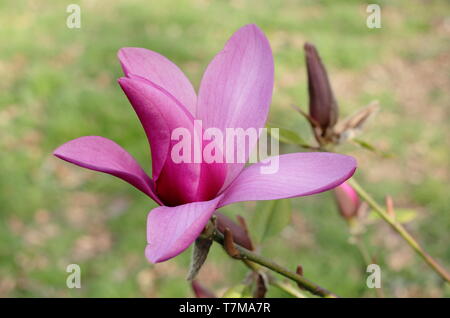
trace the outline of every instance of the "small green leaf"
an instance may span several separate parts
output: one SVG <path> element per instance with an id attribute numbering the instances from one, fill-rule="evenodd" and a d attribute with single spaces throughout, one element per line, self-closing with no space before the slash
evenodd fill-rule
<path id="1" fill-rule="evenodd" d="M 289 199 L 283 199 L 284 200 L 261 201 L 257 206 L 257 210 L 254 214 L 252 225 L 255 229 L 254 233 L 256 233 L 260 238 L 260 242 L 270 237 L 278 234 L 289 224 L 291 220 L 291 216 L 292 212 L 291 203 Z"/>
<path id="2" fill-rule="evenodd" d="M 360 139 L 353 138 L 352 141 L 354 142 L 361 147 L 375 153 L 384 157 L 387 158 L 393 157 L 392 154 L 387 153 L 379 150 L 373 145 L 367 142 Z"/>
<path id="3" fill-rule="evenodd" d="M 267 125 L 268 131 L 271 136 L 275 138 L 284 143 L 303 146 L 307 146 L 307 144 L 305 140 L 296 132 L 292 130 L 284 128 L 275 127 Z M 279 134 L 277 135 L 272 132 L 272 128 L 276 128 L 279 130 Z"/>
<path id="4" fill-rule="evenodd" d="M 395 211 L 396 219 L 401 223 L 407 223 L 413 221 L 417 216 L 417 211 L 412 209 L 395 209 Z"/>
<path id="5" fill-rule="evenodd" d="M 353 139 L 353 141 L 357 143 L 360 146 L 364 148 L 373 152 L 377 152 L 378 151 L 375 146 L 372 145 L 365 141 L 358 139 Z"/>

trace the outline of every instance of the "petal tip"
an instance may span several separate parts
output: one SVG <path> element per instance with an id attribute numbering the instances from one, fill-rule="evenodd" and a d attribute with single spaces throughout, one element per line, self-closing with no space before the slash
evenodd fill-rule
<path id="1" fill-rule="evenodd" d="M 118 84 L 119 84 L 122 88 L 128 78 L 126 77 L 121 77 L 117 79 Z"/>
<path id="2" fill-rule="evenodd" d="M 72 142 L 78 139 L 82 139 L 84 137 L 80 137 L 78 138 L 73 140 L 67 141 L 69 142 L 64 143 L 59 146 L 54 150 L 53 149 L 52 155 L 60 159 L 68 161 L 67 160 L 67 155 L 66 153 L 67 147 L 71 145 L 71 141 Z"/>
<path id="3" fill-rule="evenodd" d="M 138 48 L 132 47 L 123 47 L 118 50 L 117 55 L 118 59 L 121 60 L 126 58 L 126 55 L 127 51 L 131 51 L 135 49 L 139 49 Z"/>
<path id="4" fill-rule="evenodd" d="M 353 166 L 353 172 L 355 171 L 358 166 L 358 162 L 357 162 L 356 158 L 355 158 L 352 156 L 346 156 L 349 160 L 350 161 L 350 165 Z"/>
<path id="5" fill-rule="evenodd" d="M 252 24 L 247 24 L 242 27 L 241 29 L 244 30 L 250 30 L 262 32 L 262 30 L 254 23 L 250 23 Z"/>
<path id="6" fill-rule="evenodd" d="M 154 264 L 162 262 L 168 259 L 169 258 L 164 258 L 163 256 L 159 255 L 155 255 L 152 250 L 150 245 L 147 245 L 144 252 L 145 256 L 150 263 Z"/>
<path id="7" fill-rule="evenodd" d="M 59 158 L 60 154 L 60 152 L 59 154 L 60 150 L 61 146 L 57 147 L 54 151 L 53 149 L 52 155 Z"/>
<path id="8" fill-rule="evenodd" d="M 248 24 L 246 25 L 245 25 L 236 31 L 235 34 L 243 34 L 241 35 L 257 38 L 261 38 L 267 40 L 267 39 L 264 32 L 263 32 L 261 28 L 260 28 L 255 24 Z"/>

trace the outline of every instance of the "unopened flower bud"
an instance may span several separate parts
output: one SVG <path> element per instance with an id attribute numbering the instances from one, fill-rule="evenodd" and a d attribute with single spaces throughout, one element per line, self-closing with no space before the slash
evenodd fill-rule
<path id="1" fill-rule="evenodd" d="M 352 219 L 353 217 L 357 216 L 358 210 L 360 206 L 360 201 L 358 196 L 356 192 L 348 183 L 345 182 L 340 185 L 334 189 L 334 192 L 339 211 L 342 217 L 348 220 Z"/>
<path id="2" fill-rule="evenodd" d="M 237 224 L 232 220 L 226 216 L 218 212 L 216 214 L 217 218 L 216 221 L 216 225 L 218 229 L 221 233 L 225 233 L 225 229 L 227 228 L 231 231 L 233 238 L 233 242 L 249 250 L 253 250 L 253 245 L 246 229 L 243 227 Z"/>
<path id="3" fill-rule="evenodd" d="M 309 116 L 319 124 L 324 136 L 327 131 L 327 129 L 332 128 L 336 123 L 338 119 L 338 108 L 328 77 L 326 70 L 316 49 L 315 46 L 309 43 L 305 43 L 304 47 L 306 60 L 308 81 L 309 103 Z"/>

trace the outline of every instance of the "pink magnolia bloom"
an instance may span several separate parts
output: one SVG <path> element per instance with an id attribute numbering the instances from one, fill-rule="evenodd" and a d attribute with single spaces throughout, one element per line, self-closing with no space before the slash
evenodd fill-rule
<path id="1" fill-rule="evenodd" d="M 86 136 L 67 142 L 54 151 L 54 155 L 79 166 L 113 175 L 124 180 L 139 189 L 160 205 L 149 213 L 147 221 L 147 246 L 144 253 L 151 262 L 161 262 L 180 254 L 199 236 L 216 209 L 235 202 L 254 200 L 269 200 L 309 195 L 332 189 L 353 175 L 356 165 L 355 160 L 349 156 L 327 153 L 294 153 L 279 156 L 279 170 L 272 174 L 260 174 L 261 162 L 245 168 L 243 163 L 174 163 L 169 153 L 176 142 L 171 139 L 171 133 L 175 128 L 184 127 L 190 131 L 194 130 L 194 120 L 201 120 L 204 128 L 212 127 L 221 129 L 230 128 L 264 128 L 272 95 L 274 75 L 273 57 L 268 41 L 259 28 L 254 25 L 246 25 L 236 32 L 211 62 L 205 72 L 197 95 L 188 79 L 176 65 L 156 52 L 141 48 L 122 48 L 118 54 L 125 76 L 118 80 L 138 116 L 147 135 L 152 155 L 152 178 L 150 178 L 131 155 L 113 141 L 99 136 Z"/>

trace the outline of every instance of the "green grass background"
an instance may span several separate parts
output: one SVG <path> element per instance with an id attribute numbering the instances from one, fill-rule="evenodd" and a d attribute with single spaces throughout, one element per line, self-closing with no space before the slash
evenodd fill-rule
<path id="1" fill-rule="evenodd" d="M 62 143 L 83 135 L 100 135 L 113 139 L 129 151 L 149 171 L 151 166 L 147 141 L 136 117 L 116 81 L 122 73 L 116 55 L 118 49 L 127 46 L 145 47 L 165 55 L 181 67 L 197 88 L 203 71 L 231 34 L 244 24 L 255 23 L 265 32 L 273 48 L 276 70 L 275 88 L 270 117 L 272 123 L 293 129 L 307 139 L 312 138 L 305 121 L 290 109 L 291 103 L 306 108 L 307 102 L 303 45 L 306 40 L 316 44 L 329 71 L 343 117 L 374 99 L 380 100 L 381 111 L 365 132 L 364 139 L 395 156 L 385 159 L 351 146 L 340 149 L 359 160 L 357 177 L 381 202 L 385 194 L 393 195 L 397 207 L 416 209 L 417 217 L 405 225 L 432 254 L 449 269 L 450 187 L 450 97 L 450 5 L 448 1 L 377 1 L 382 7 L 382 29 L 366 28 L 366 1 L 242 1 L 150 1 L 126 0 L 46 1 L 2 0 L 0 7 L 0 297 L 82 297 L 184 297 L 193 295 L 185 278 L 190 256 L 189 250 L 175 259 L 156 265 L 149 264 L 144 258 L 146 215 L 156 205 L 137 190 L 109 176 L 84 170 L 53 158 L 50 152 Z M 339 217 L 330 192 L 311 197 L 292 199 L 294 211 L 290 225 L 278 235 L 267 240 L 259 247 L 261 253 L 292 269 L 301 263 L 307 277 L 342 296 L 351 297 L 373 297 L 374 292 L 366 287 L 365 267 L 355 247 L 349 243 L 346 223 Z M 392 297 L 444 297 L 450 295 L 436 275 L 384 224 L 377 222 L 369 226 L 365 241 L 382 268 L 382 282 L 385 294 Z M 228 258 L 218 245 L 213 247 L 199 280 L 219 295 L 245 277 L 247 270 L 243 265 Z M 251 202 L 226 207 L 223 213 L 257 219 L 258 208 Z M 82 289 L 67 289 L 65 267 L 72 263 L 80 264 Z M 81 29 L 68 29 L 66 8 L 71 2 L 81 5 Z M 271 289 L 268 296 L 288 296 L 279 290 Z M 293 147 L 283 147 L 282 152 L 295 151 Z"/>

